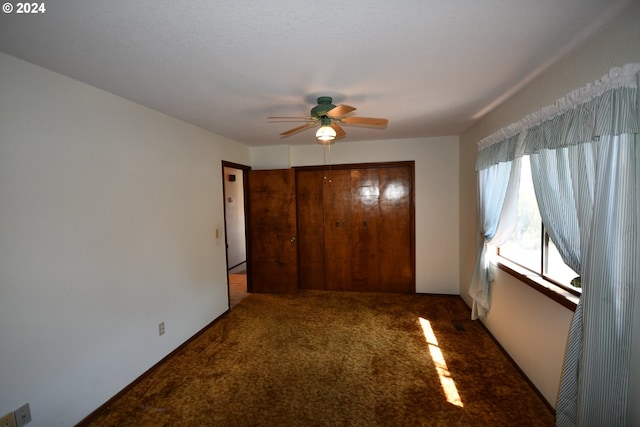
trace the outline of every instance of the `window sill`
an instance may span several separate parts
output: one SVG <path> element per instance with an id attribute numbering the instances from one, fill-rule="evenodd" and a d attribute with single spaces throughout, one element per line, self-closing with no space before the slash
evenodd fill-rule
<path id="1" fill-rule="evenodd" d="M 497 262 L 497 267 L 521 281 L 536 290 L 574 312 L 579 301 L 579 297 L 546 280 L 540 276 L 525 269 L 499 256 Z"/>

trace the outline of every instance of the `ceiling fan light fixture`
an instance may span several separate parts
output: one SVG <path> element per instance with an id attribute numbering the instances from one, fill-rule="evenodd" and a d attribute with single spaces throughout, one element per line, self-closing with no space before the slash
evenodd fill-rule
<path id="1" fill-rule="evenodd" d="M 323 125 L 317 130 L 316 135 L 317 140 L 318 139 L 319 143 L 325 143 L 325 144 L 330 141 L 334 140 L 337 134 L 335 130 L 329 125 Z"/>

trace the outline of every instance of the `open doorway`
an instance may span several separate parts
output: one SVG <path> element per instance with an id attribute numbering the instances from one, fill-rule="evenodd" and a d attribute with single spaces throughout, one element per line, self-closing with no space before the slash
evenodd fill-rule
<path id="1" fill-rule="evenodd" d="M 248 295 L 247 284 L 247 249 L 245 195 L 246 176 L 251 167 L 223 161 L 222 165 L 223 173 L 223 185 L 225 232 L 228 285 L 229 308 L 233 307 Z"/>

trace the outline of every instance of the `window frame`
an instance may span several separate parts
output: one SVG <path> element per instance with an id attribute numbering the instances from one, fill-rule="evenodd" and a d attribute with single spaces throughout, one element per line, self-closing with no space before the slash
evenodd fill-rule
<path id="1" fill-rule="evenodd" d="M 500 247 L 496 247 L 497 255 L 502 259 L 508 260 L 510 264 L 518 266 L 518 268 L 539 276 L 543 279 L 578 297 L 581 297 L 581 291 L 577 288 L 563 283 L 547 275 L 546 273 L 548 265 L 549 249 L 549 244 L 550 238 L 543 224 L 541 230 L 541 241 L 540 262 L 538 266 L 539 271 L 534 270 L 515 261 L 507 256 L 500 253 Z"/>
<path id="2" fill-rule="evenodd" d="M 532 271 L 513 262 L 508 259 L 498 255 L 496 264 L 499 269 L 514 277 L 529 286 L 567 308 L 575 312 L 580 296 L 568 290 L 554 282 L 550 281 L 539 274 Z"/>
<path id="3" fill-rule="evenodd" d="M 569 284 L 563 283 L 547 275 L 546 272 L 548 269 L 549 247 L 550 237 L 543 224 L 542 228 L 543 238 L 543 248 L 541 257 L 542 261 L 541 276 L 546 280 L 557 285 L 558 286 L 578 297 L 580 297 L 582 293 L 581 288 L 577 288 Z M 581 276 L 577 273 L 577 277 Z"/>
<path id="4" fill-rule="evenodd" d="M 536 270 L 532 270 L 532 265 L 526 266 L 510 258 L 505 254 L 501 254 L 501 247 L 496 247 L 497 265 L 500 269 L 515 277 L 570 309 L 575 310 L 581 294 L 581 290 L 551 277 L 547 274 L 549 263 L 549 249 L 550 237 L 542 222 L 540 225 L 540 252 Z"/>

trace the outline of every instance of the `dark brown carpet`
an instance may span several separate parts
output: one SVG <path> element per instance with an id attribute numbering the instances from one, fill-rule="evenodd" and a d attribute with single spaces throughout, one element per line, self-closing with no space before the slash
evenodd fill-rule
<path id="1" fill-rule="evenodd" d="M 496 345 L 479 323 L 469 320 L 469 309 L 459 297 L 310 291 L 302 291 L 295 295 L 249 295 L 229 312 L 112 404 L 108 410 L 93 421 L 93 426 L 548 426 L 554 425 L 553 415 Z M 447 394 L 442 385 L 455 385 Z"/>

